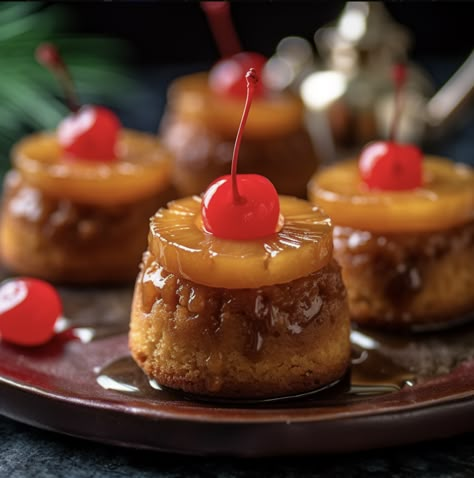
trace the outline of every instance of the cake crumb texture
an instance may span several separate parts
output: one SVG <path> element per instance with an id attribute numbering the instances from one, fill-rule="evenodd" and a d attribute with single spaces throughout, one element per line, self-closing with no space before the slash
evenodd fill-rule
<path id="1" fill-rule="evenodd" d="M 141 368 L 160 384 L 193 393 L 229 397 L 253 398 L 285 395 L 310 391 L 339 379 L 346 372 L 350 357 L 349 322 L 346 296 L 338 265 L 333 261 L 322 269 L 308 276 L 288 283 L 254 289 L 222 289 L 203 286 L 181 278 L 162 269 L 152 255 L 147 251 L 137 282 L 132 310 L 131 326 L 129 342 L 132 355 Z"/>

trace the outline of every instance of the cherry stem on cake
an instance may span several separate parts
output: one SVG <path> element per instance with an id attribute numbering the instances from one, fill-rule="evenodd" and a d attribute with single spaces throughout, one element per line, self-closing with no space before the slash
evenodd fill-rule
<path id="1" fill-rule="evenodd" d="M 232 159 L 231 174 L 219 177 L 212 182 L 202 196 L 201 216 L 204 231 L 224 239 L 239 240 L 253 240 L 274 234 L 282 223 L 280 213 L 279 196 L 274 186 L 266 177 L 256 174 L 237 174 L 237 162 L 243 133 L 247 120 L 251 104 L 258 85 L 259 76 L 254 68 L 250 68 L 245 75 L 246 85 L 246 99 L 240 123 L 236 137 Z"/>
<path id="2" fill-rule="evenodd" d="M 421 186 L 423 181 L 423 170 L 422 166 L 423 154 L 416 146 L 408 144 L 400 144 L 395 141 L 397 135 L 402 109 L 402 96 L 407 74 L 406 66 L 402 64 L 396 64 L 392 71 L 395 90 L 395 103 L 394 114 L 388 141 L 379 141 L 369 144 L 361 151 L 358 164 L 361 177 L 366 186 L 370 189 L 389 190 L 394 191 L 414 189 Z"/>
<path id="3" fill-rule="evenodd" d="M 223 58 L 229 57 L 242 51 L 241 45 L 232 20 L 230 12 L 230 3 L 226 1 L 201 1 L 201 6 L 206 15 L 207 19 L 220 53 Z"/>
<path id="4" fill-rule="evenodd" d="M 391 142 L 395 142 L 398 131 L 402 109 L 403 90 L 406 80 L 407 72 L 406 65 L 402 63 L 399 63 L 393 66 L 392 75 L 395 88 L 395 104 L 393 120 L 392 121 L 389 139 Z"/>
<path id="5" fill-rule="evenodd" d="M 44 43 L 39 46 L 36 51 L 36 58 L 39 63 L 49 69 L 57 79 L 63 90 L 66 103 L 71 112 L 75 113 L 79 110 L 81 106 L 72 77 L 68 68 L 55 46 L 49 43 Z"/>
<path id="6" fill-rule="evenodd" d="M 237 177 L 237 167 L 239 151 L 242 138 L 245 127 L 252 102 L 255 86 L 258 83 L 259 79 L 254 68 L 250 68 L 246 74 L 247 94 L 244 108 L 242 116 L 236 137 L 232 158 L 231 173 L 232 183 L 233 199 L 235 204 L 241 203 L 243 199 L 238 190 Z"/>

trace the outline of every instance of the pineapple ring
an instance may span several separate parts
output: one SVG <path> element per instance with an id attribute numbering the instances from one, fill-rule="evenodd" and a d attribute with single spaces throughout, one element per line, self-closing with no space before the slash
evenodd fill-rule
<path id="1" fill-rule="evenodd" d="M 170 102 L 175 104 L 180 118 L 207 124 L 213 130 L 228 134 L 234 137 L 240 123 L 245 99 L 228 98 L 217 95 L 210 90 L 208 84 L 208 75 L 204 73 L 199 73 L 176 79 L 170 89 Z M 304 111 L 302 102 L 296 97 L 288 93 L 282 93 L 266 98 L 254 98 L 248 118 L 245 131 L 245 138 L 256 138 L 277 136 L 296 129 L 301 126 Z"/>
<path id="2" fill-rule="evenodd" d="M 332 257 L 332 226 L 329 218 L 318 208 L 303 200 L 287 196 L 280 196 L 280 209 L 285 221 L 281 230 L 270 236 L 258 239 L 245 241 L 228 240 L 216 237 L 203 231 L 201 227 L 201 198 L 194 196 L 170 202 L 167 208 L 161 208 L 150 221 L 149 249 L 161 266 L 170 272 L 197 283 L 212 287 L 235 289 L 240 288 L 255 288 L 288 282 L 308 275 L 324 267 Z"/>
<path id="3" fill-rule="evenodd" d="M 163 189 L 168 182 L 171 172 L 171 159 L 154 136 L 129 130 L 121 130 L 117 146 L 117 161 L 104 162 L 62 158 L 62 151 L 54 133 L 40 133 L 34 134 L 20 141 L 13 151 L 12 155 L 13 163 L 28 183 L 54 197 L 68 199 L 79 203 L 104 206 L 129 203 L 152 195 Z"/>
<path id="4" fill-rule="evenodd" d="M 366 189 L 360 179 L 357 161 L 351 160 L 342 162 L 315 175 L 309 183 L 308 192 L 310 200 L 322 207 L 336 225 L 377 232 L 426 232 L 446 229 L 467 223 L 474 219 L 474 171 L 467 165 L 454 163 L 439 157 L 425 157 L 423 164 L 423 187 L 407 191 L 386 191 Z"/>

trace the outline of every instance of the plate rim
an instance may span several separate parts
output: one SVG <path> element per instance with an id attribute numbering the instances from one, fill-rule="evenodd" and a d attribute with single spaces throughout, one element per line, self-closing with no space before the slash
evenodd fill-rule
<path id="1" fill-rule="evenodd" d="M 437 403 L 429 407 L 418 407 L 401 413 L 393 412 L 377 413 L 367 416 L 359 415 L 339 416 L 333 420 L 296 422 L 292 421 L 285 424 L 285 432 L 274 436 L 274 428 L 283 425 L 277 422 L 243 422 L 211 423 L 199 420 L 195 421 L 180 420 L 175 417 L 165 418 L 157 415 L 152 419 L 139 415 L 142 422 L 151 430 L 155 431 L 165 428 L 165 432 L 156 434 L 158 439 L 150 442 L 145 439 L 132 440 L 122 433 L 128 421 L 134 420 L 126 410 L 110 407 L 103 409 L 94 405 L 94 401 L 81 404 L 80 418 L 83 414 L 99 412 L 99 422 L 106 425 L 98 428 L 95 433 L 86 432 L 84 427 L 71 426 L 69 423 L 58 425 L 32 411 L 29 402 L 35 399 L 25 390 L 10 385 L 15 391 L 27 397 L 23 406 L 31 413 L 10 413 L 2 407 L 1 413 L 10 418 L 35 427 L 91 441 L 130 448 L 153 450 L 161 452 L 206 456 L 262 457 L 282 455 L 289 456 L 314 454 L 351 452 L 414 443 L 422 440 L 446 437 L 474 430 L 473 424 L 467 420 L 452 420 L 453 410 L 459 418 L 466 416 L 466 412 L 474 412 L 474 399 L 469 397 L 444 403 Z M 184 434 L 185 440 L 178 444 L 168 442 L 166 431 L 173 430 L 177 424 L 184 425 L 189 434 Z M 117 421 L 121 422 L 124 418 L 124 427 L 119 428 L 120 433 L 112 434 L 108 431 Z M 433 415 L 427 408 L 435 408 L 436 427 L 419 426 L 433 420 Z M 196 442 L 193 435 L 206 433 L 206 440 Z M 396 426 L 387 439 L 386 429 L 391 424 Z M 328 432 L 332 434 L 332 438 L 326 441 L 320 439 L 320 435 L 325 436 Z M 302 441 L 303 445 L 290 445 L 293 438 Z M 221 441 L 224 430 L 230 438 L 229 442 Z M 76 406 L 62 399 L 62 405 L 67 408 Z M 275 441 L 270 443 L 264 441 L 269 432 Z M 43 401 L 50 406 L 50 398 L 42 394 Z M 6 385 L 4 381 L 0 381 L 0 392 Z M 305 439 L 309 434 L 317 436 L 313 439 Z M 342 444 L 333 436 L 342 438 Z M 385 442 L 380 441 L 381 433 Z M 241 440 L 246 437 L 252 440 Z M 106 415 L 100 412 L 106 410 Z M 394 421 L 394 416 L 399 418 Z"/>
<path id="2" fill-rule="evenodd" d="M 356 418 L 371 417 L 389 414 L 397 414 L 439 407 L 457 402 L 474 400 L 474 387 L 451 394 L 439 396 L 428 401 L 422 401 L 400 402 L 396 404 L 383 405 L 376 409 L 365 408 L 360 410 L 336 411 L 321 414 L 313 413 L 317 410 L 333 408 L 324 404 L 298 408 L 284 407 L 286 408 L 238 407 L 230 405 L 223 407 L 221 403 L 203 402 L 183 398 L 180 402 L 174 402 L 173 410 L 169 410 L 165 403 L 159 401 L 155 407 L 141 407 L 139 403 L 147 399 L 135 400 L 133 395 L 112 390 L 108 391 L 121 397 L 127 396 L 130 400 L 117 402 L 110 399 L 73 396 L 55 392 L 38 387 L 6 377 L 0 374 L 0 387 L 9 387 L 53 401 L 67 403 L 74 403 L 79 406 L 99 410 L 107 410 L 126 414 L 130 414 L 130 407 L 127 403 L 136 402 L 134 414 L 147 419 L 158 420 L 172 420 L 184 422 L 198 422 L 224 424 L 228 425 L 236 423 L 243 424 L 281 424 L 290 421 L 294 423 L 315 423 L 336 421 L 340 418 Z M 435 387 L 438 382 L 456 374 L 460 367 L 470 366 L 474 367 L 474 359 L 462 363 L 450 372 L 436 377 L 423 383 L 385 395 L 392 397 L 407 394 L 423 389 Z M 198 413 L 191 411 L 196 410 L 195 405 L 201 403 L 207 406 L 200 408 Z M 351 404 L 366 404 L 368 400 L 362 399 Z M 215 416 L 215 410 L 224 411 L 224 415 Z M 205 412 L 210 409 L 214 411 L 214 415 Z M 367 399 L 379 397 L 384 395 L 377 395 Z"/>

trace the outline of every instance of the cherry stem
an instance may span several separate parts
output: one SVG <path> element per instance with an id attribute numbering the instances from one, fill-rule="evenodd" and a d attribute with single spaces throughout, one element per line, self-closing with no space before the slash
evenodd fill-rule
<path id="1" fill-rule="evenodd" d="M 201 1 L 201 6 L 205 13 L 210 27 L 221 55 L 224 58 L 231 56 L 242 51 L 241 45 L 232 20 L 230 12 L 230 4 L 226 1 Z"/>
<path id="2" fill-rule="evenodd" d="M 406 65 L 401 63 L 394 65 L 392 73 L 393 80 L 395 87 L 395 105 L 394 114 L 393 118 L 389 137 L 390 141 L 394 142 L 397 135 L 402 109 L 402 102 L 403 96 L 402 94 L 406 79 L 407 73 Z"/>
<path id="3" fill-rule="evenodd" d="M 254 93 L 255 86 L 259 80 L 258 76 L 254 68 L 250 68 L 245 76 L 247 87 L 247 91 L 245 104 L 237 134 L 232 157 L 231 175 L 233 196 L 233 200 L 235 204 L 242 203 L 243 199 L 239 194 L 237 182 L 237 164 L 241 141 L 251 105 Z"/>
<path id="4" fill-rule="evenodd" d="M 54 45 L 47 43 L 39 45 L 36 51 L 36 58 L 39 63 L 50 70 L 57 79 L 63 90 L 66 103 L 71 112 L 75 113 L 79 110 L 81 106 L 72 77 L 57 48 Z"/>

